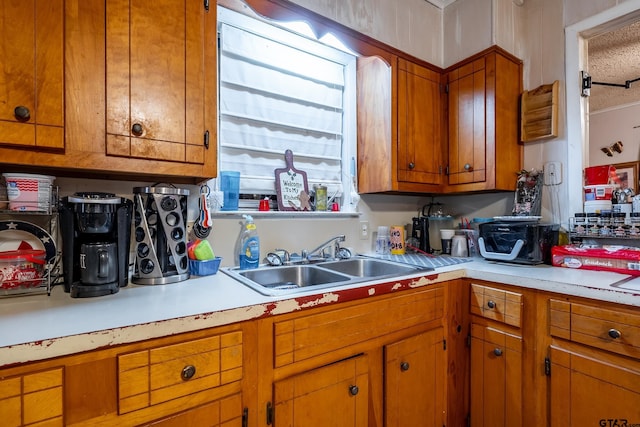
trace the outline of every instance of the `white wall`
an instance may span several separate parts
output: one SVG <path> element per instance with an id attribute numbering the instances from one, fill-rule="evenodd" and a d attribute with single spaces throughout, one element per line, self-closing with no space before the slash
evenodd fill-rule
<path id="1" fill-rule="evenodd" d="M 442 23 L 442 11 L 425 0 L 401 0 L 397 1 L 383 0 L 360 0 L 356 1 L 336 0 L 292 0 L 292 2 L 362 33 L 437 66 L 442 66 L 443 62 Z"/>
<path id="2" fill-rule="evenodd" d="M 637 162 L 640 158 L 640 123 L 640 103 L 589 113 L 589 166 L 631 162 Z M 620 140 L 624 145 L 622 153 L 613 153 L 613 157 L 608 157 L 600 148 L 607 147 Z"/>

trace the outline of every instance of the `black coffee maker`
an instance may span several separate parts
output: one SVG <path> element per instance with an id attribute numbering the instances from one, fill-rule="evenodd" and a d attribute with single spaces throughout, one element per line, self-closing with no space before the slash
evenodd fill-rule
<path id="1" fill-rule="evenodd" d="M 129 252 L 131 233 L 131 223 L 133 203 L 129 200 L 110 193 L 92 192 L 82 192 L 63 198 L 59 205 L 61 231 L 63 243 L 62 252 L 65 291 L 70 293 L 71 297 L 94 297 L 116 293 L 128 283 Z"/>

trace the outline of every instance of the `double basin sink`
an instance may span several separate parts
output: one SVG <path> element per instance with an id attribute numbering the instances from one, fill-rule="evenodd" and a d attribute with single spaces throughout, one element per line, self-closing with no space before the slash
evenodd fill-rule
<path id="1" fill-rule="evenodd" d="M 249 270 L 239 270 L 239 268 L 230 268 L 222 270 L 227 274 L 247 286 L 264 295 L 270 296 L 285 295 L 337 286 L 387 278 L 398 277 L 425 271 L 434 271 L 429 267 L 421 267 L 384 260 L 364 257 L 355 257 L 344 260 L 323 261 L 311 264 L 299 264 L 279 266 L 267 266 Z"/>

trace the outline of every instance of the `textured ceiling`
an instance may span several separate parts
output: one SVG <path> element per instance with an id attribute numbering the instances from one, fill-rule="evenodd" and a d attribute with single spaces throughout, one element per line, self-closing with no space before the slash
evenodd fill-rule
<path id="1" fill-rule="evenodd" d="M 592 82 L 601 82 L 623 84 L 628 80 L 633 80 L 640 77 L 640 22 L 636 22 L 619 29 L 588 39 L 588 72 L 592 78 Z M 595 111 L 631 103 L 640 102 L 640 81 L 631 84 L 629 89 L 597 85 L 592 85 L 589 101 L 589 111 Z"/>

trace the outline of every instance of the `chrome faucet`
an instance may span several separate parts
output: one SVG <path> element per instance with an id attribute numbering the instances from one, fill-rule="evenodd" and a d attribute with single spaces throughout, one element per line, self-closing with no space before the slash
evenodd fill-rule
<path id="1" fill-rule="evenodd" d="M 345 235 L 339 235 L 332 238 L 310 251 L 302 251 L 302 258 L 307 261 L 311 260 L 315 257 L 319 257 L 324 259 L 329 258 L 348 258 L 352 255 L 349 250 L 340 246 L 340 242 L 345 242 Z M 328 248 L 331 252 L 327 253 Z"/>

